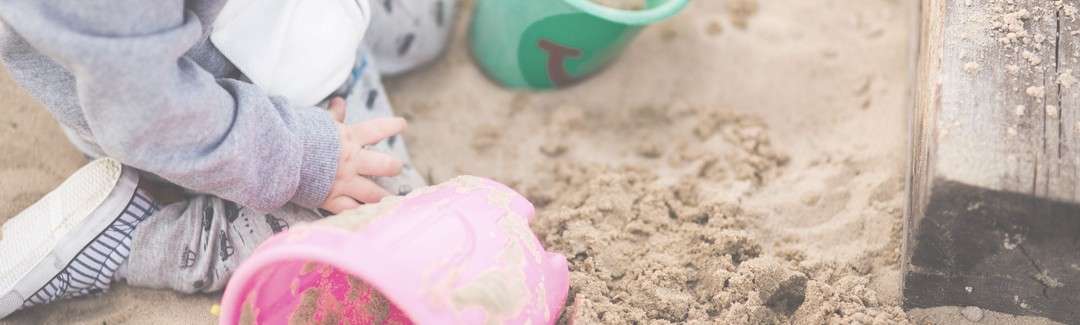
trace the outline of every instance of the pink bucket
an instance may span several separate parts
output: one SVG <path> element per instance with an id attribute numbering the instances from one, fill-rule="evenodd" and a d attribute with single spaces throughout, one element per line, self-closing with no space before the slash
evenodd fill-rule
<path id="1" fill-rule="evenodd" d="M 232 277 L 222 298 L 220 324 L 252 323 L 257 324 L 315 323 L 360 324 L 404 323 L 431 324 L 551 324 L 556 321 L 567 296 L 569 279 L 566 259 L 562 255 L 546 252 L 527 225 L 535 210 L 525 198 L 502 184 L 482 178 L 463 176 L 438 186 L 417 190 L 405 197 L 391 197 L 360 209 L 307 226 L 299 226 L 269 238 L 242 264 Z M 337 224 L 333 228 L 322 224 Z"/>

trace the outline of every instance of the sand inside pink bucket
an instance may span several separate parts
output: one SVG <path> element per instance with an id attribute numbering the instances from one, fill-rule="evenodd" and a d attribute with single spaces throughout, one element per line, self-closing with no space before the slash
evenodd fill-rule
<path id="1" fill-rule="evenodd" d="M 346 301 L 339 301 L 324 287 L 312 287 L 305 289 L 301 295 L 301 301 L 289 321 L 289 325 L 304 324 L 337 324 L 343 321 L 341 317 L 344 313 L 344 308 L 357 308 L 356 312 L 368 316 L 367 324 L 386 324 L 391 312 L 392 305 L 384 296 L 356 276 L 347 275 L 348 292 L 346 296 Z M 305 267 L 309 273 L 317 268 L 322 272 L 328 272 L 329 267 L 309 263 L 310 267 Z M 325 315 L 320 322 L 316 320 L 321 307 Z"/>
<path id="2" fill-rule="evenodd" d="M 342 315 L 347 314 L 347 309 L 352 308 L 352 313 L 368 316 L 364 324 L 410 324 L 410 322 L 398 319 L 391 322 L 387 321 L 393 307 L 387 298 L 357 277 L 350 275 L 345 275 L 348 291 L 344 301 L 337 299 L 330 291 L 329 285 L 306 287 L 300 294 L 300 301 L 289 320 L 289 325 L 302 324 L 337 324 L 342 322 Z M 311 225 L 349 230 L 361 229 L 369 223 L 400 205 L 401 197 L 389 197 L 381 203 L 368 205 L 336 216 L 325 218 Z M 330 283 L 329 277 L 336 269 L 330 266 L 309 262 L 298 273 L 302 276 L 314 271 L 320 272 L 324 278 L 323 283 Z M 251 296 L 242 305 L 240 324 L 256 324 L 257 312 L 251 305 Z M 291 289 L 297 291 L 296 282 Z M 310 225 L 296 225 L 302 227 Z"/>
<path id="3" fill-rule="evenodd" d="M 305 275 L 316 271 L 323 279 L 318 285 L 300 289 L 293 283 L 292 290 L 299 294 L 300 300 L 289 319 L 289 325 L 306 324 L 333 324 L 346 323 L 369 324 L 412 324 L 391 302 L 376 290 L 357 277 L 345 274 L 330 266 L 314 263 L 306 263 L 298 275 Z M 240 324 L 256 324 L 258 310 L 252 307 L 252 301 L 250 296 L 242 306 Z M 340 277 L 344 277 L 347 290 L 343 297 L 334 293 L 337 284 L 342 283 Z"/>

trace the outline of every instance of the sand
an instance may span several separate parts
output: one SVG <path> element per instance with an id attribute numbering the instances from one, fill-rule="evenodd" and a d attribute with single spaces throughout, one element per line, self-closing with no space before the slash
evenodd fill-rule
<path id="1" fill-rule="evenodd" d="M 565 207 L 540 216 L 537 231 L 545 235 L 548 248 L 570 255 L 572 299 L 569 303 L 572 312 L 563 315 L 574 322 L 617 324 L 635 322 L 708 324 L 718 321 L 722 323 L 821 323 L 832 318 L 846 319 L 867 323 L 900 323 L 907 319 L 901 310 L 880 300 L 875 292 L 867 288 L 869 279 L 829 263 L 823 268 L 821 263 L 807 261 L 806 253 L 790 250 L 767 254 L 757 238 L 743 229 L 759 215 L 741 209 L 737 201 L 704 199 L 688 177 L 679 187 L 656 186 L 657 177 L 647 170 L 624 169 L 604 170 L 575 169 L 556 186 L 563 195 L 554 203 Z"/>
<path id="2" fill-rule="evenodd" d="M 692 1 L 684 13 L 644 30 L 613 65 L 591 80 L 558 92 L 513 92 L 497 87 L 481 73 L 469 56 L 465 35 L 471 2 L 464 3 L 453 43 L 444 59 L 426 69 L 386 82 L 392 104 L 411 124 L 406 138 L 416 166 L 437 183 L 465 173 L 496 179 L 524 193 L 539 209 L 533 227 L 548 249 L 568 255 L 572 274 L 571 299 L 564 319 L 575 318 L 584 323 L 648 320 L 650 324 L 730 321 L 734 323 L 956 323 L 967 319 L 959 306 L 907 312 L 899 311 L 900 258 L 908 114 L 912 0 Z M 0 218 L 10 217 L 58 184 L 86 161 L 67 142 L 40 105 L 15 88 L 4 74 L 0 87 L 5 114 L 0 115 L 0 178 L 5 186 L 0 187 Z M 0 324 L 58 323 L 161 324 L 211 323 L 215 295 L 186 295 L 119 285 L 102 297 L 63 302 L 19 312 Z M 1010 323 L 1031 321 L 984 311 L 980 323 Z"/>
<path id="3" fill-rule="evenodd" d="M 289 325 L 306 324 L 337 324 L 351 317 L 358 317 L 371 324 L 385 324 L 390 317 L 391 309 L 389 301 L 363 281 L 355 277 L 346 275 L 345 280 L 348 289 L 344 296 L 335 296 L 330 286 L 315 286 L 307 288 L 299 292 L 300 300 L 298 305 L 289 320 Z M 301 271 L 301 275 L 314 271 L 319 273 L 322 277 L 321 283 L 331 284 L 338 283 L 331 279 L 341 275 L 332 266 L 307 263 Z M 240 324 L 254 324 L 254 319 L 245 316 L 251 312 L 251 301 L 244 302 Z M 291 294 L 297 294 L 295 286 Z"/>

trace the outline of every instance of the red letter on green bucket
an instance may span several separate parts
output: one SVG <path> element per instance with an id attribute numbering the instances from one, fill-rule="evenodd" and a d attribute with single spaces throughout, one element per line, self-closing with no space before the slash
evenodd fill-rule
<path id="1" fill-rule="evenodd" d="M 608 63 L 634 36 L 641 27 L 612 23 L 584 13 L 557 15 L 545 18 L 529 26 L 522 35 L 518 51 L 518 65 L 525 80 L 531 87 L 542 88 L 564 87 L 586 78 Z"/>
<path id="2" fill-rule="evenodd" d="M 567 72 L 565 61 L 567 57 L 576 58 L 581 56 L 581 50 L 563 46 L 550 41 L 546 39 L 541 39 L 537 43 L 538 47 L 542 49 L 548 53 L 547 66 L 547 72 L 550 79 L 557 87 L 565 86 L 574 82 L 574 78 Z"/>

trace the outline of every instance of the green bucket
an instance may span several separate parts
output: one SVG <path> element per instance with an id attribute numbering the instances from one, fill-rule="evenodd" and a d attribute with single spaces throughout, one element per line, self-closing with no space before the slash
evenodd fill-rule
<path id="1" fill-rule="evenodd" d="M 586 0 L 477 0 L 470 30 L 470 44 L 474 58 L 489 76 L 505 86 L 515 88 L 547 89 L 568 86 L 586 78 L 606 66 L 645 26 L 669 18 L 685 7 L 689 0 L 646 0 L 646 8 L 639 10 L 623 10 L 611 8 Z"/>

